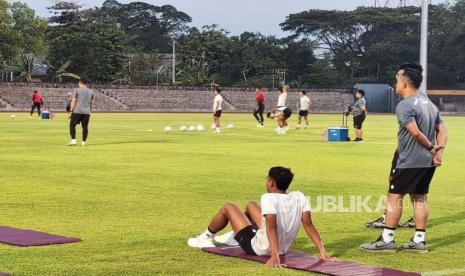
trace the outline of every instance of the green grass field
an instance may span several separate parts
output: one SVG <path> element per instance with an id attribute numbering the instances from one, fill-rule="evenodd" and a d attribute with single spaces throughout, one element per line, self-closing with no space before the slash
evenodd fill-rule
<path id="1" fill-rule="evenodd" d="M 290 190 L 299 190 L 311 196 L 374 196 L 370 206 L 375 205 L 379 196 L 387 192 L 387 176 L 396 142 L 396 120 L 394 116 L 371 115 L 366 121 L 366 143 L 320 143 L 320 133 L 325 126 L 340 125 L 341 117 L 334 115 L 313 115 L 311 131 L 290 131 L 284 136 L 277 136 L 273 131 L 275 125 L 271 120 L 265 129 L 257 129 L 251 115 L 224 114 L 223 123 L 236 123 L 236 128 L 215 136 L 209 129 L 204 133 L 182 133 L 177 130 L 180 125 L 211 124 L 210 115 L 202 114 L 93 114 L 87 147 L 68 147 L 68 119 L 60 113 L 54 121 L 29 119 L 27 114 L 19 113 L 13 121 L 8 113 L 0 113 L 0 225 L 35 229 L 59 234 L 82 237 L 83 241 L 75 244 L 28 248 L 0 245 L 0 270 L 19 275 L 153 275 L 157 274 L 234 275 L 300 275 L 304 273 L 288 270 L 274 270 L 256 263 L 210 255 L 187 247 L 186 239 L 204 230 L 215 212 L 227 201 L 244 205 L 250 200 L 258 200 L 264 191 L 264 180 L 269 167 L 279 165 L 291 167 L 296 176 Z M 449 128 L 450 138 L 443 167 L 439 169 L 432 184 L 430 199 L 430 224 L 427 237 L 431 249 L 430 253 L 420 255 L 402 252 L 395 254 L 370 254 L 359 250 L 359 244 L 377 239 L 381 231 L 364 228 L 364 222 L 381 214 L 364 212 L 354 213 L 314 212 L 313 217 L 329 252 L 344 260 L 351 260 L 410 271 L 425 272 L 448 270 L 465 274 L 464 254 L 465 240 L 465 174 L 463 167 L 465 160 L 465 117 L 446 117 L 445 121 Z M 316 253 L 315 249 L 302 230 L 293 245 L 294 249 Z M 397 232 L 397 243 L 407 242 L 414 230 L 402 229 Z M 162 129 L 169 124 L 174 127 L 174 132 L 166 133 Z M 405 213 L 403 220 L 412 214 L 410 207 Z M 290 121 L 295 125 L 295 117 Z"/>

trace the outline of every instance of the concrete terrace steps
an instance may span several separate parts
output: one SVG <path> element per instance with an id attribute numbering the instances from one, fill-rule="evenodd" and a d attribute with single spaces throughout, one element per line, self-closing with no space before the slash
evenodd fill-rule
<path id="1" fill-rule="evenodd" d="M 96 99 L 96 111 L 109 112 L 206 112 L 212 112 L 214 95 L 210 89 L 206 88 L 175 89 L 166 87 L 148 87 L 120 87 L 106 86 L 102 87 L 96 86 L 94 90 Z M 53 111 L 63 111 L 69 98 L 68 93 L 72 92 L 74 88 L 69 87 L 51 87 L 35 88 L 30 86 L 12 85 L 0 86 L 0 96 L 5 102 L 9 102 L 14 110 L 25 111 L 30 109 L 32 93 L 35 89 L 40 90 L 44 97 L 45 107 Z M 353 95 L 342 89 L 309 90 L 307 94 L 313 102 L 312 112 L 333 113 L 339 113 L 353 101 Z M 224 100 L 223 108 L 225 112 L 251 112 L 256 108 L 255 91 L 250 89 L 232 89 L 224 88 L 222 93 Z M 277 103 L 278 96 L 277 92 L 266 92 L 266 110 L 270 111 Z M 290 108 L 297 112 L 299 101 L 299 94 L 295 91 L 289 93 L 287 103 Z M 6 110 L 6 106 L 0 106 L 0 111 Z"/>

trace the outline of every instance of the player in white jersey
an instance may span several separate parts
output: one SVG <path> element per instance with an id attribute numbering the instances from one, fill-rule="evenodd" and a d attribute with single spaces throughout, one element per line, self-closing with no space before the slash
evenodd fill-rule
<path id="1" fill-rule="evenodd" d="M 298 118 L 298 123 L 296 127 L 296 129 L 300 129 L 301 122 L 302 118 L 303 117 L 305 121 L 305 129 L 308 129 L 309 127 L 308 117 L 309 111 L 311 107 L 311 101 L 307 95 L 306 97 L 306 92 L 303 90 L 301 90 L 300 93 L 300 104 Z"/>
<path id="2" fill-rule="evenodd" d="M 215 98 L 214 96 L 213 113 L 215 127 L 215 131 L 216 133 L 220 133 L 220 120 L 222 113 L 222 109 L 223 99 L 221 95 L 221 90 L 217 87 L 214 88 L 214 92 Z"/>
<path id="3" fill-rule="evenodd" d="M 278 119 L 278 127 L 276 130 L 278 134 L 285 134 L 285 133 L 289 128 L 287 121 L 290 117 L 292 114 L 292 110 L 286 106 L 287 95 L 289 91 L 289 86 L 286 86 L 278 88 L 278 92 L 279 94 L 277 107 L 273 109 L 271 113 L 268 114 L 268 117 L 271 118 L 277 117 Z"/>

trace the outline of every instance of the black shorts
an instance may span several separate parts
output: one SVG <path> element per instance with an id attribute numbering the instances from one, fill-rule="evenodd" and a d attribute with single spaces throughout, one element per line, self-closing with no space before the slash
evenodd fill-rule
<path id="1" fill-rule="evenodd" d="M 254 226 L 250 225 L 241 230 L 235 235 L 234 239 L 238 242 L 240 246 L 246 254 L 255 256 L 257 255 L 253 249 L 251 244 L 251 240 L 256 236 L 257 229 Z"/>
<path id="2" fill-rule="evenodd" d="M 366 118 L 366 115 L 364 114 L 361 115 L 353 117 L 354 123 L 354 128 L 358 129 L 362 129 L 363 124 Z"/>
<path id="3" fill-rule="evenodd" d="M 259 102 L 258 107 L 256 110 L 257 113 L 264 113 L 265 109 L 265 104 L 261 103 L 260 104 Z"/>
<path id="4" fill-rule="evenodd" d="M 287 108 L 283 110 L 284 117 L 287 119 L 291 117 L 292 113 L 292 110 L 289 108 Z"/>
<path id="5" fill-rule="evenodd" d="M 71 114 L 70 127 L 74 127 L 77 125 L 82 123 L 82 126 L 85 127 L 89 124 L 90 116 L 90 114 L 83 114 L 73 113 Z"/>
<path id="6" fill-rule="evenodd" d="M 308 116 L 309 112 L 308 110 L 300 110 L 299 112 L 299 116 L 304 117 Z"/>
<path id="7" fill-rule="evenodd" d="M 408 168 L 402 169 L 396 168 L 391 170 L 391 173 L 389 189 L 389 193 L 405 195 L 406 194 L 421 194 L 421 195 L 429 193 L 429 187 L 433 177 L 436 169 L 434 166 L 430 168 Z"/>
<path id="8" fill-rule="evenodd" d="M 214 113 L 214 117 L 220 118 L 222 114 L 222 110 L 218 110 Z"/>

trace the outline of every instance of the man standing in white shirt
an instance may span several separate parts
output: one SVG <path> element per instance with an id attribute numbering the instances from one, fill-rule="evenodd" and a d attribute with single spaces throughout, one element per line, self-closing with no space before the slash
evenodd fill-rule
<path id="1" fill-rule="evenodd" d="M 218 86 L 214 88 L 214 92 L 215 98 L 214 96 L 213 113 L 215 127 L 215 131 L 216 133 L 220 133 L 220 120 L 222 113 L 222 107 L 223 99 L 221 95 L 221 91 Z"/>
<path id="2" fill-rule="evenodd" d="M 299 110 L 298 123 L 296 127 L 296 129 L 300 129 L 300 126 L 302 118 L 303 117 L 305 121 L 305 129 L 308 129 L 309 127 L 308 117 L 309 111 L 311 107 L 311 101 L 307 95 L 306 97 L 306 92 L 303 90 L 301 90 L 300 93 L 300 106 Z"/>
<path id="3" fill-rule="evenodd" d="M 204 233 L 195 238 L 188 239 L 188 246 L 200 248 L 207 247 L 214 247 L 213 240 L 228 245 L 238 244 L 247 255 L 270 256 L 267 265 L 274 267 L 282 267 L 279 256 L 287 253 L 299 231 L 302 223 L 307 234 L 318 249 L 323 260 L 335 261 L 336 259 L 330 257 L 321 241 L 320 235 L 312 222 L 310 203 L 302 192 L 286 192 L 294 176 L 290 169 L 282 167 L 274 167 L 269 170 L 266 186 L 267 193 L 261 196 L 261 207 L 255 202 L 249 202 L 244 214 L 236 204 L 227 203 L 221 208 Z M 230 223 L 233 231 L 222 236 L 214 237 L 217 233 L 226 227 Z"/>

